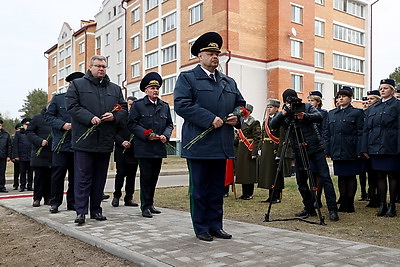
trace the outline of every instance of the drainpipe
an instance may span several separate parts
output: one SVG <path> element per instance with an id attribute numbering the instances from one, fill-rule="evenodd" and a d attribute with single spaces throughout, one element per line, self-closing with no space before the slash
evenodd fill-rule
<path id="1" fill-rule="evenodd" d="M 121 86 L 122 90 L 124 90 L 125 94 L 124 92 L 125 99 L 127 99 L 127 89 L 125 86 L 125 85 L 127 81 L 126 77 L 127 71 L 127 49 L 126 38 L 127 34 L 126 19 L 126 9 L 124 6 L 124 4 L 125 0 L 122 0 L 121 2 L 121 6 L 124 10 L 124 18 L 123 22 L 124 24 L 124 31 L 125 35 L 123 39 L 124 39 L 124 76 L 123 74 L 124 79 L 122 82 Z"/>
<path id="2" fill-rule="evenodd" d="M 370 7 L 370 25 L 371 23 L 370 32 L 370 88 L 368 89 L 372 90 L 372 76 L 373 78 L 372 65 L 373 61 L 372 56 L 372 48 L 373 44 L 372 40 L 373 30 L 373 22 L 372 9 L 373 5 L 377 3 L 380 0 L 377 0 L 371 4 Z"/>
<path id="3" fill-rule="evenodd" d="M 229 0 L 227 0 L 226 3 L 227 8 L 226 13 L 226 28 L 227 32 L 226 49 L 228 53 L 228 59 L 225 64 L 226 72 L 225 74 L 228 76 L 229 71 L 228 66 L 229 68 L 229 63 L 231 59 L 231 51 L 229 49 L 229 9 L 230 5 L 229 4 Z"/>

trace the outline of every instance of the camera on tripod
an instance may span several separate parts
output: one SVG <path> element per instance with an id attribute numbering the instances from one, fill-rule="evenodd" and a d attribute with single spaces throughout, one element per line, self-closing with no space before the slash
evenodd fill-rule
<path id="1" fill-rule="evenodd" d="M 285 105 L 284 108 L 289 114 L 292 114 L 301 112 L 305 112 L 305 103 L 302 103 L 302 99 L 299 98 L 295 96 L 288 96 L 285 101 L 286 103 L 290 104 L 290 109 L 289 107 Z"/>

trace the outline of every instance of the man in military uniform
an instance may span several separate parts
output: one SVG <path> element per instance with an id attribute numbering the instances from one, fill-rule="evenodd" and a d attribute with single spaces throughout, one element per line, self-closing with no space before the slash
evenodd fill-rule
<path id="1" fill-rule="evenodd" d="M 233 126 L 239 130 L 241 126 L 241 118 L 232 114 L 239 108 L 245 106 L 245 102 L 233 79 L 218 71 L 220 49 L 222 45 L 222 38 L 217 32 L 208 32 L 199 37 L 192 46 L 191 53 L 199 58 L 200 64 L 192 70 L 181 72 L 176 83 L 174 94 L 174 105 L 176 113 L 185 119 L 182 131 L 182 157 L 186 158 L 190 174 L 190 196 L 192 221 L 197 238 L 204 241 L 212 241 L 214 237 L 226 239 L 233 237 L 224 231 L 222 223 L 224 183 L 227 158 L 234 158 L 233 137 L 234 133 Z M 184 148 L 189 141 L 196 137 L 211 126 L 215 129 L 195 143 L 192 148 Z"/>
<path id="2" fill-rule="evenodd" d="M 142 80 L 140 84 L 140 90 L 146 93 L 145 97 L 136 101 L 132 106 L 129 115 L 128 128 L 134 135 L 134 141 L 135 147 L 134 156 L 139 160 L 140 176 L 140 192 L 142 217 L 152 218 L 154 214 L 158 214 L 162 212 L 154 207 L 154 198 L 155 190 L 161 168 L 162 159 L 167 157 L 167 152 L 165 144 L 170 138 L 173 128 L 173 122 L 171 116 L 169 105 L 158 97 L 160 88 L 162 84 L 162 78 L 157 72 L 149 72 Z"/>
<path id="3" fill-rule="evenodd" d="M 5 186 L 6 182 L 5 175 L 7 162 L 10 161 L 11 157 L 11 148 L 12 150 L 11 139 L 9 133 L 4 130 L 3 127 L 3 120 L 0 120 L 0 192 L 4 193 L 8 192 Z"/>

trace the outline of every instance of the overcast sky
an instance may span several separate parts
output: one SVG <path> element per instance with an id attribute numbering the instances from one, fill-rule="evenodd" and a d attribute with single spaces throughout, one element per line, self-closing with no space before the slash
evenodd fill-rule
<path id="1" fill-rule="evenodd" d="M 0 35 L 2 40 L 0 44 L 1 65 L 1 85 L 0 112 L 7 117 L 18 118 L 23 115 L 17 111 L 23 106 L 23 101 L 31 90 L 38 88 L 47 91 L 47 60 L 44 56 L 44 52 L 56 43 L 63 23 L 67 21 L 74 30 L 79 29 L 81 19 L 87 20 L 94 19 L 94 15 L 98 13 L 101 6 L 102 0 L 36 0 L 34 1 L 2 1 L 0 12 Z M 398 27 L 397 16 L 399 16 L 400 0 L 381 0 L 373 6 L 373 90 L 378 87 L 380 79 L 385 78 L 400 65 L 400 27 Z"/>

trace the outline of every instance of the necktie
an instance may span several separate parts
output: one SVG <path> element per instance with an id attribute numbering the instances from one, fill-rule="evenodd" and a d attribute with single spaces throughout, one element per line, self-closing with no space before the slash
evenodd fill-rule
<path id="1" fill-rule="evenodd" d="M 214 80 L 212 81 L 216 81 L 215 78 L 214 74 L 211 73 L 209 76 Z"/>

